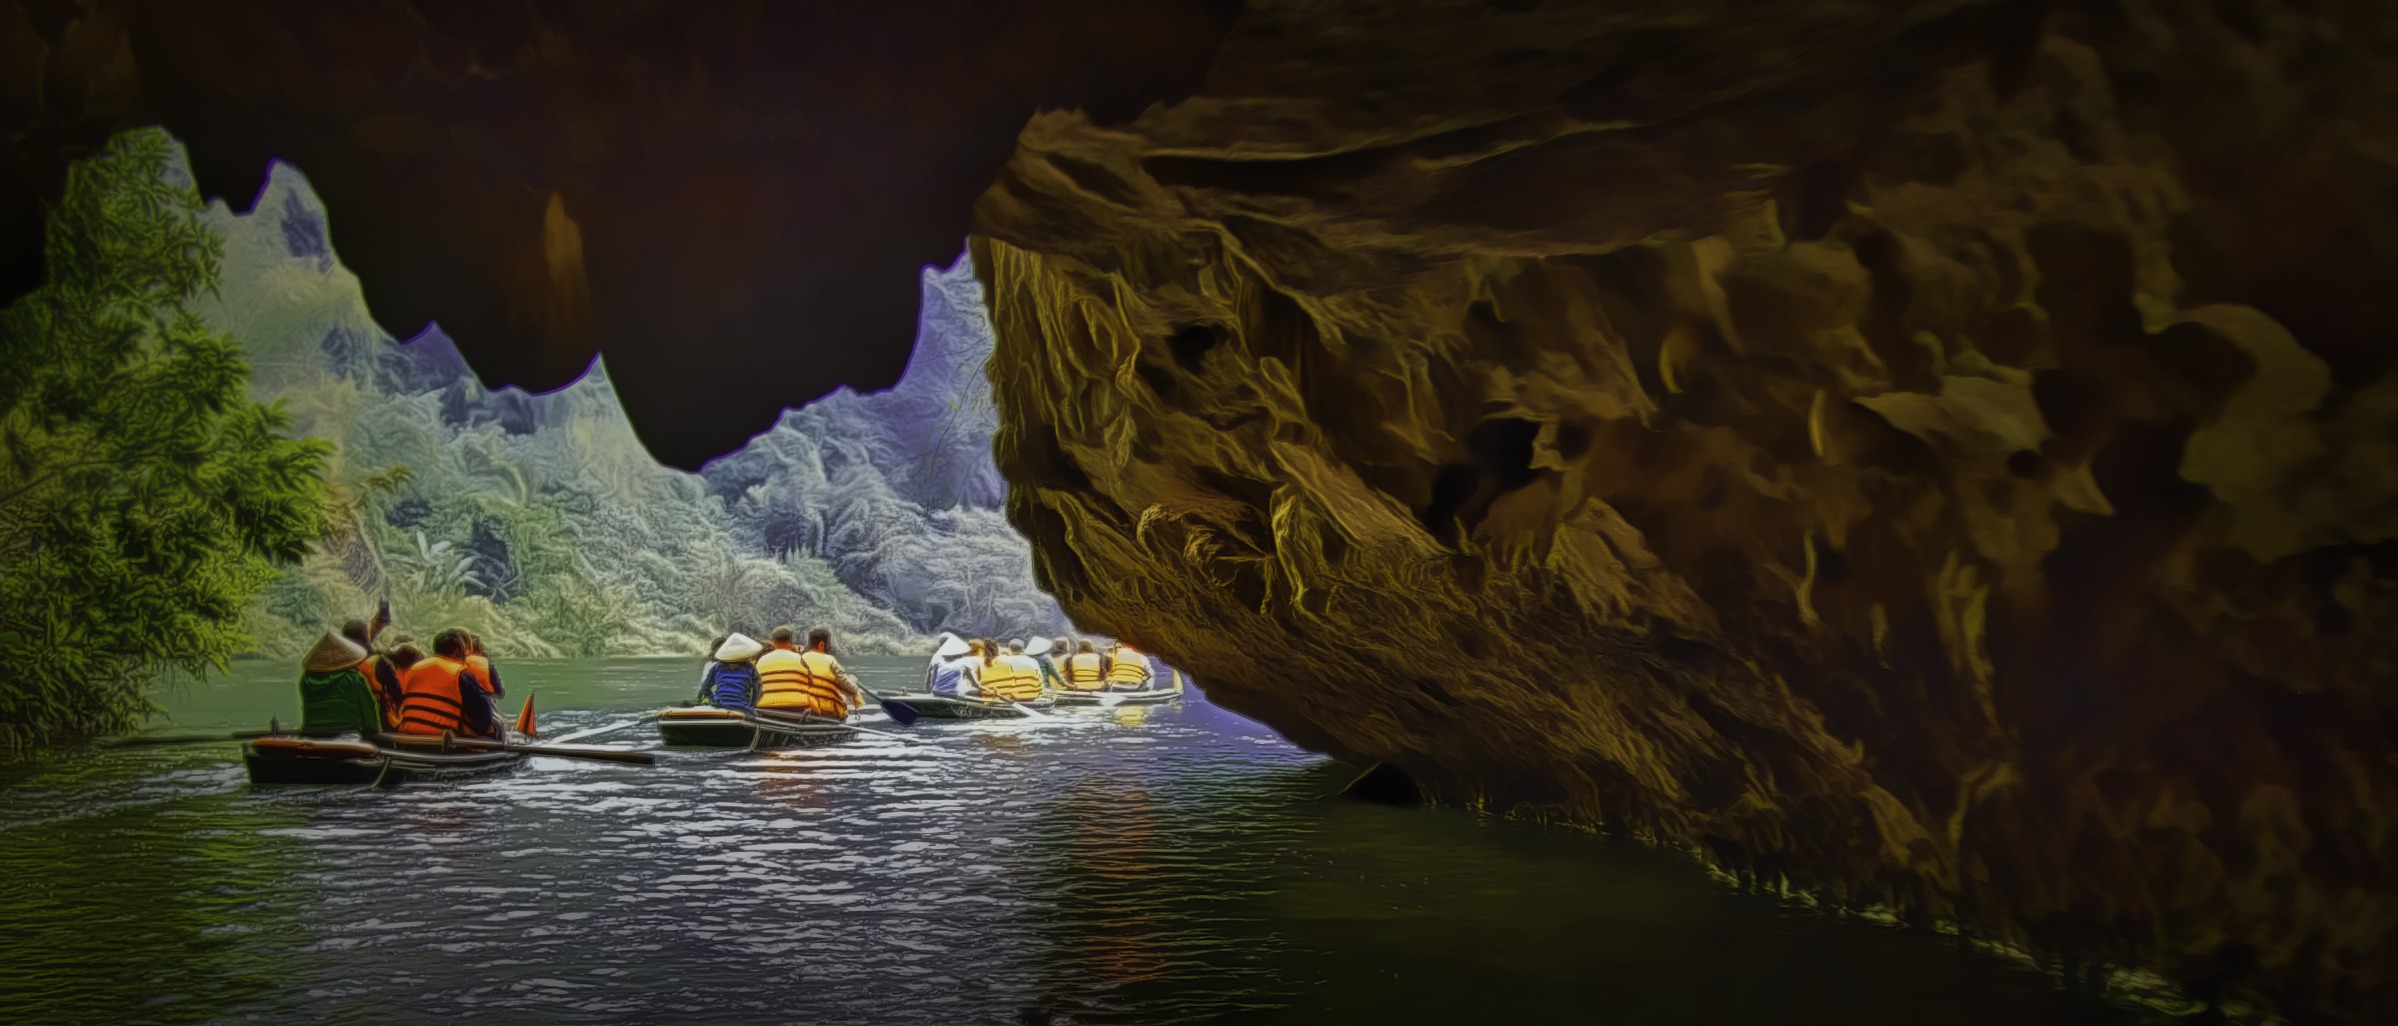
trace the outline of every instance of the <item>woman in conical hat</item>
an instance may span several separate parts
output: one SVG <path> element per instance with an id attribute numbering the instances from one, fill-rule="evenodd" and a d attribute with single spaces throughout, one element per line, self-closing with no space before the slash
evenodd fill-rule
<path id="1" fill-rule="evenodd" d="M 367 650 L 337 633 L 327 632 L 303 658 L 303 674 L 299 682 L 302 715 L 301 732 L 307 734 L 372 733 L 382 729 L 382 721 L 373 693 L 358 667 L 368 656 Z"/>
<path id="2" fill-rule="evenodd" d="M 712 704 L 723 708 L 747 711 L 754 707 L 759 685 L 758 672 L 753 662 L 765 651 L 765 646 L 744 634 L 735 632 L 726 636 L 712 653 L 713 660 L 703 673 L 698 703 Z"/>
<path id="3" fill-rule="evenodd" d="M 974 646 L 955 635 L 945 633 L 928 668 L 926 690 L 936 695 L 970 697 L 976 693 L 979 675 Z"/>

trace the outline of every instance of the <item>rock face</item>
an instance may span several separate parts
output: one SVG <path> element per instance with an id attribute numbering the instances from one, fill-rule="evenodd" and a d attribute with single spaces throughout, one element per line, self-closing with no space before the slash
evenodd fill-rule
<path id="1" fill-rule="evenodd" d="M 2375 5 L 2158 2 L 2047 4 L 1444 4 L 1363 27 L 1308 4 L 1260 0 L 1242 15 L 1195 98 L 1110 128 L 1066 112 L 1037 117 L 979 210 L 975 251 L 994 309 L 1000 465 L 1044 580 L 1082 627 L 1121 635 L 1191 669 L 1212 697 L 1326 751 L 1401 765 L 1436 796 L 1527 805 L 1699 845 L 1722 865 L 2091 961 L 2161 968 L 2202 997 L 2260 995 L 2284 1008 L 2392 1022 L 2398 650 L 2398 389 L 2385 336 L 2398 308 L 2398 25 Z"/>

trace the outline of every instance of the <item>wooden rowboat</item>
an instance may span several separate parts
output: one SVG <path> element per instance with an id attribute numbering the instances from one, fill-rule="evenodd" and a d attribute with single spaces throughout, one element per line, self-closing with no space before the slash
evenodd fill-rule
<path id="1" fill-rule="evenodd" d="M 662 709 L 658 714 L 659 733 L 664 744 L 675 746 L 759 749 L 778 748 L 810 748 L 837 743 L 856 735 L 857 731 L 847 724 L 822 721 L 788 719 L 769 713 L 748 713 L 743 711 L 703 706 Z"/>
<path id="2" fill-rule="evenodd" d="M 253 785 L 396 785 L 410 781 L 472 777 L 513 769 L 527 757 L 525 753 L 484 748 L 467 743 L 455 748 L 444 747 L 440 737 L 428 737 L 424 742 L 385 747 L 362 740 L 268 736 L 244 744 L 244 763 Z"/>
<path id="3" fill-rule="evenodd" d="M 1055 704 L 1062 707 L 1084 707 L 1157 704 L 1172 701 L 1181 697 L 1181 691 L 1170 689 L 1129 691 L 1059 691 L 1055 697 Z"/>
<path id="4" fill-rule="evenodd" d="M 915 712 L 919 718 L 960 720 L 973 719 L 1016 718 L 1021 716 L 1020 708 L 1041 711 L 1051 708 L 1054 703 L 1047 699 L 1025 702 L 991 701 L 921 693 L 880 696 L 883 703 L 902 705 Z"/>

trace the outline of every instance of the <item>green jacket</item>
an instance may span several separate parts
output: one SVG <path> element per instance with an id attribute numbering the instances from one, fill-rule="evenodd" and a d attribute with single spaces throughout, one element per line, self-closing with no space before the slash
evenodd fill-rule
<path id="1" fill-rule="evenodd" d="M 375 699 L 363 675 L 353 667 L 334 671 L 304 673 L 299 684 L 302 707 L 301 732 L 310 734 L 350 732 L 370 734 L 381 730 L 381 719 Z"/>

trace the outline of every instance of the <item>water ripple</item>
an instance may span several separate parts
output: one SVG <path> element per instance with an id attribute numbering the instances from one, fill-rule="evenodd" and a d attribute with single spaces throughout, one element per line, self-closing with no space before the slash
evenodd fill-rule
<path id="1" fill-rule="evenodd" d="M 78 753 L 8 770 L 0 803 L 0 1004 L 20 1023 L 386 1023 L 465 1019 L 534 1023 L 1252 1023 L 1590 1021 L 1657 1023 L 2123 1021 L 2120 1012 L 2064 1004 L 2038 977 L 1878 929 L 1806 917 L 1719 891 L 1691 866 L 1562 831 L 1321 801 L 1346 774 L 1196 700 L 1175 706 L 898 728 L 931 744 L 867 737 L 810 752 L 665 752 L 656 768 L 537 758 L 509 777 L 392 789 L 248 789 L 230 745 Z M 540 689 L 544 734 L 654 749 L 649 728 L 621 729 L 691 676 L 683 663 L 512 664 L 510 683 Z M 265 671 L 183 702 L 183 729 L 239 727 L 285 686 Z M 858 661 L 870 685 L 904 683 L 910 663 Z"/>

